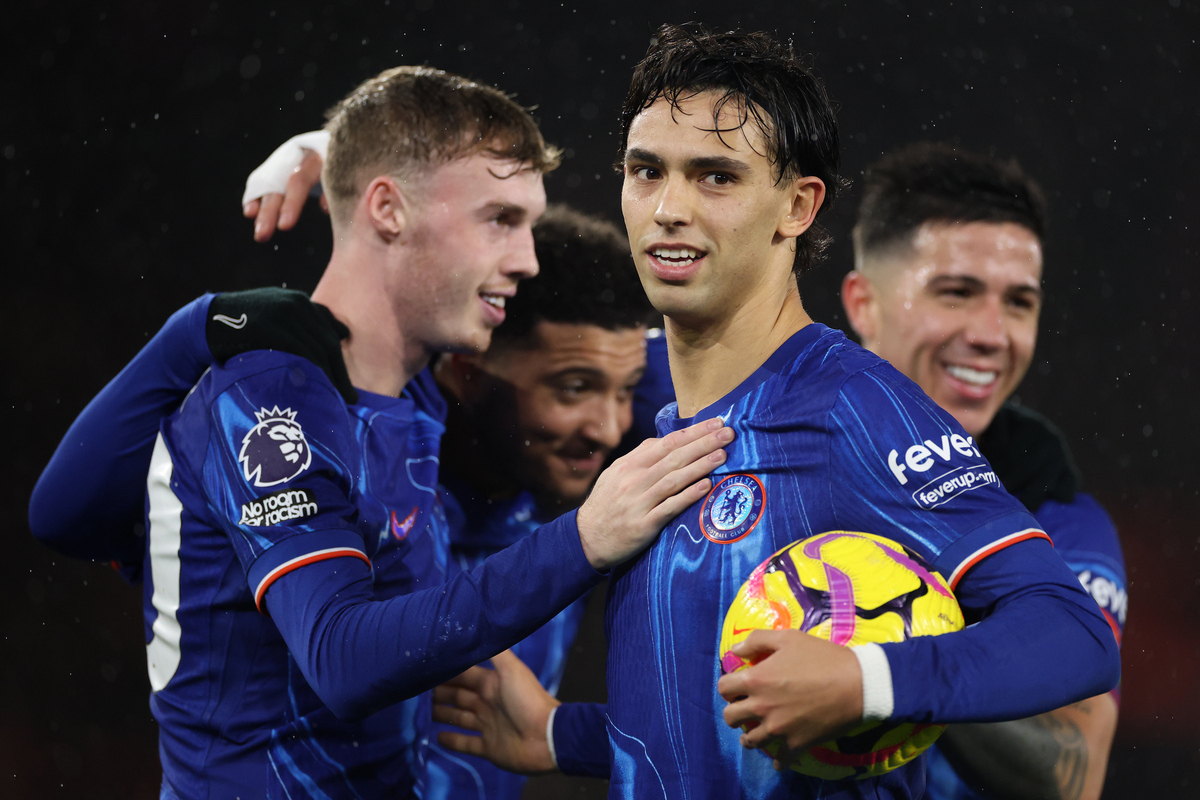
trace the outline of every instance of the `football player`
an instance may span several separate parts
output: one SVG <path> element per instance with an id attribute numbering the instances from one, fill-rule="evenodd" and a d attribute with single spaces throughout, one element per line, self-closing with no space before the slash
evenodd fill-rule
<path id="1" fill-rule="evenodd" d="M 1127 608 L 1124 560 L 1113 523 L 1094 499 L 1079 490 L 1079 477 L 1062 436 L 1046 419 L 1026 408 L 1006 403 L 1029 368 L 1034 352 L 1041 301 L 1042 249 L 1045 204 L 1038 186 L 1016 164 L 940 145 L 916 144 L 889 154 L 866 170 L 854 237 L 856 268 L 843 279 L 843 301 L 849 320 L 867 348 L 891 362 L 953 416 L 976 441 L 1006 487 L 1036 517 L 1062 557 L 1099 604 L 1119 643 Z M 1008 723 L 950 725 L 930 754 L 929 796 L 938 800 L 981 797 L 1026 798 L 1099 798 L 1117 718 L 1116 689 L 1044 714 Z"/>
<path id="2" fill-rule="evenodd" d="M 677 400 L 657 417 L 662 434 L 703 419 L 722 419 L 739 433 L 709 493 L 668 524 L 647 551 L 613 572 L 605 624 L 609 639 L 607 708 L 558 703 L 529 684 L 520 666 L 502 657 L 494 671 L 472 670 L 438 693 L 440 718 L 483 734 L 442 737 L 447 744 L 525 771 L 558 766 L 610 775 L 613 797 L 921 797 L 926 789 L 924 759 L 862 782 L 825 783 L 776 766 L 757 748 L 774 739 L 797 751 L 870 721 L 965 722 L 1027 717 L 1107 691 L 1116 683 L 1120 665 L 1111 631 L 1036 521 L 1003 487 L 959 423 L 886 362 L 806 316 L 795 280 L 819 255 L 824 238 L 814 223 L 839 188 L 837 128 L 824 88 L 793 52 L 764 34 L 712 34 L 697 26 L 664 26 L 637 69 L 622 112 L 623 213 L 639 274 L 654 306 L 665 315 L 668 354 Z M 967 615 L 981 623 L 957 633 L 847 649 L 796 631 L 756 631 L 733 651 L 751 666 L 721 677 L 718 648 L 721 621 L 740 584 L 768 555 L 795 540 L 828 530 L 861 530 L 890 536 L 922 555 L 950 580 Z M 713 515 L 731 492 L 753 496 L 747 510 L 731 521 Z"/>
<path id="3" fill-rule="evenodd" d="M 252 349 L 208 370 L 150 445 L 145 548 L 146 617 L 152 710 L 159 722 L 164 797 L 384 797 L 411 792 L 421 777 L 430 687 L 535 631 L 639 548 L 673 515 L 702 495 L 732 433 L 717 422 L 638 447 L 603 473 L 584 506 L 541 527 L 476 568 L 446 579 L 449 526 L 435 490 L 445 403 L 426 366 L 435 351 L 484 351 L 519 280 L 537 273 L 531 231 L 545 204 L 541 175 L 558 161 L 526 112 L 498 91 L 433 69 L 402 67 L 383 73 L 354 90 L 330 115 L 331 143 L 324 173 L 336 246 L 314 295 L 348 335 L 341 346 L 348 382 L 335 384 L 316 363 L 276 350 Z M 53 507 L 74 476 L 102 464 L 88 455 L 129 446 L 127 430 L 77 425 L 69 431 L 31 501 L 31 527 L 64 552 L 93 549 L 87 530 L 68 530 L 69 515 Z M 167 397 L 180 381 L 160 360 L 178 357 L 168 336 L 155 343 L 96 400 L 101 419 L 137 386 L 143 399 Z M 181 311 L 173 323 L 201 342 L 259 326 L 257 307 L 242 311 L 207 296 Z M 125 419 L 145 420 L 144 406 Z"/>
<path id="4" fill-rule="evenodd" d="M 521 283 L 518 293 L 506 305 L 506 319 L 493 333 L 491 345 L 485 353 L 442 355 L 434 374 L 450 404 L 439 472 L 439 489 L 450 523 L 451 575 L 479 567 L 487 557 L 530 535 L 538 526 L 582 502 L 601 469 L 632 425 L 633 393 L 646 367 L 646 331 L 653 314 L 633 267 L 627 242 L 616 226 L 560 206 L 551 206 L 533 228 L 539 275 Z M 526 776 L 498 768 L 484 759 L 447 751 L 433 741 L 424 767 L 424 798 L 519 800 Z M 583 613 L 584 600 L 578 600 L 530 636 L 512 647 L 512 651 L 550 693 L 555 695 Z"/>

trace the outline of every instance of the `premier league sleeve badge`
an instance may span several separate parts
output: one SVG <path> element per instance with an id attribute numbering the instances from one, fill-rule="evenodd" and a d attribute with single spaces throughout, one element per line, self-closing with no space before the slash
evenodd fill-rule
<path id="1" fill-rule="evenodd" d="M 296 477 L 311 465 L 312 455 L 300 424 L 296 420 L 297 412 L 293 412 L 290 408 L 281 410 L 276 406 L 269 410 L 263 408 L 255 413 L 257 424 L 244 436 L 238 458 L 242 466 L 245 479 L 258 487 L 267 487 L 284 483 Z"/>

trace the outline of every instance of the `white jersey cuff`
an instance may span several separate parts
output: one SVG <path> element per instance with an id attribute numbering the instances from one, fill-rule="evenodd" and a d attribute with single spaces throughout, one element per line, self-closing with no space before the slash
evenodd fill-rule
<path id="1" fill-rule="evenodd" d="M 546 737 L 550 756 L 554 769 L 558 770 L 558 765 L 553 734 L 553 725 L 558 706 L 552 708 L 548 717 L 546 728 Z"/>
<path id="2" fill-rule="evenodd" d="M 886 653 L 879 644 L 870 643 L 850 648 L 858 660 L 862 675 L 863 707 L 863 722 L 877 722 L 889 719 L 894 711 L 894 696 L 891 672 Z"/>
<path id="3" fill-rule="evenodd" d="M 248 176 L 242 202 L 244 204 L 270 193 L 285 193 L 288 180 L 303 161 L 305 150 L 315 151 L 325 160 L 330 136 L 326 130 L 318 130 L 295 136 L 285 142 L 278 148 L 258 167 Z"/>

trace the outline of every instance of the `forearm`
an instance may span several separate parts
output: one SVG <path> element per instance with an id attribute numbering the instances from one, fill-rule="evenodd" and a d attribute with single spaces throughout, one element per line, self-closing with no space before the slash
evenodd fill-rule
<path id="1" fill-rule="evenodd" d="M 937 637 L 921 637 L 882 646 L 887 654 L 894 691 L 893 719 L 921 722 L 988 722 L 1025 718 L 1109 691 L 1119 678 L 1119 652 L 1111 631 L 1075 578 L 1045 542 L 1022 542 L 987 558 L 973 569 L 959 586 L 961 600 L 966 607 L 995 609 L 980 623 L 958 632 Z"/>
<path id="2" fill-rule="evenodd" d="M 1051 712 L 1026 719 L 1006 722 L 950 725 L 938 740 L 938 746 L 963 781 L 978 790 L 987 792 L 987 796 L 1015 800 L 1058 800 L 1062 798 L 1078 798 L 1088 760 L 1087 744 L 1076 726 L 1058 722 Z M 1060 788 L 1060 769 L 1063 780 Z"/>
<path id="3" fill-rule="evenodd" d="M 1102 695 L 1041 715 L 1011 722 L 949 726 L 938 742 L 938 747 L 961 779 L 973 788 L 991 797 L 1019 800 L 1026 798 L 1049 798 L 1053 800 L 1096 800 L 1100 795 L 1117 718 L 1116 704 L 1111 695 Z"/>
<path id="4" fill-rule="evenodd" d="M 142 521 L 146 475 L 154 442 L 161 420 L 175 409 L 211 362 L 204 336 L 205 315 L 212 296 L 207 295 L 177 311 L 137 355 L 85 408 L 66 433 L 37 483 L 30 499 L 30 529 L 40 541 L 64 554 L 91 560 L 141 561 L 143 544 L 134 528 Z"/>
<path id="5" fill-rule="evenodd" d="M 324 702 L 342 718 L 359 718 L 433 687 L 528 636 L 601 579 L 584 558 L 572 514 L 550 524 L 443 585 L 382 601 L 372 600 L 368 567 L 354 559 L 337 559 L 308 565 L 279 579 L 267 592 L 266 605 L 307 679 Z"/>

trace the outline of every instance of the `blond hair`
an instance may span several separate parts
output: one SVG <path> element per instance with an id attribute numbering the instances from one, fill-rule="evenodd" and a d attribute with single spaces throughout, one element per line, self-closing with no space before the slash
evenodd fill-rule
<path id="1" fill-rule="evenodd" d="M 561 150 L 546 144 L 530 112 L 497 89 L 439 70 L 423 66 L 402 66 L 387 70 L 363 83 L 327 112 L 326 130 L 331 134 L 322 180 L 334 219 L 346 220 L 369 181 L 380 175 L 391 175 L 406 181 L 415 179 L 430 168 L 480 152 L 515 161 L 539 172 L 549 172 L 558 166 Z"/>

